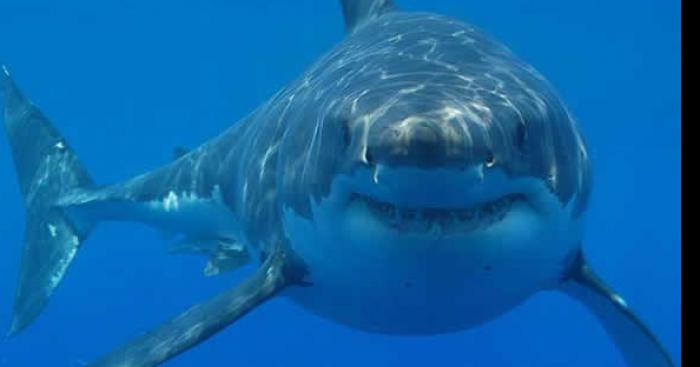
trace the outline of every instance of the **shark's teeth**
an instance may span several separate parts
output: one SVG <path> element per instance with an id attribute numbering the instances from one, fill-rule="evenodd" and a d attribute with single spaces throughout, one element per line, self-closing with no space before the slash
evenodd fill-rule
<path id="1" fill-rule="evenodd" d="M 515 202 L 527 200 L 523 194 L 515 194 L 507 195 L 495 200 L 466 208 L 453 208 L 401 207 L 388 202 L 381 201 L 365 195 L 354 193 L 351 197 L 351 202 L 358 202 L 365 206 L 375 217 L 384 222 L 390 227 L 403 232 L 428 232 L 436 234 L 445 233 L 445 234 L 465 232 L 486 227 L 503 220 Z"/>

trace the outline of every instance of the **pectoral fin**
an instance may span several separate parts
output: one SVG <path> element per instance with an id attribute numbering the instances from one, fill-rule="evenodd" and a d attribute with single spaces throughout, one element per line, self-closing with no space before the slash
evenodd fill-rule
<path id="1" fill-rule="evenodd" d="M 271 297 L 291 283 L 285 275 L 285 263 L 282 251 L 272 254 L 252 277 L 233 289 L 223 293 L 201 304 L 195 306 L 165 324 L 117 349 L 90 366 L 97 367 L 121 366 L 138 367 L 156 366 L 193 347 L 225 328 Z"/>
<path id="2" fill-rule="evenodd" d="M 598 318 L 607 332 L 614 341 L 628 365 L 632 367 L 674 367 L 673 362 L 669 355 L 653 334 L 632 311 L 622 297 L 610 288 L 593 272 L 585 261 L 581 254 L 568 280 L 562 284 L 561 290 L 586 305 Z"/>

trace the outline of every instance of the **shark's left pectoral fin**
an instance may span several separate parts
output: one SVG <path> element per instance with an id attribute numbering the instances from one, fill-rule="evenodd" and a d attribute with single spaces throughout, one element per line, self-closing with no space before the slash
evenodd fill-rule
<path id="1" fill-rule="evenodd" d="M 156 366 L 199 344 L 231 324 L 293 282 L 285 271 L 287 267 L 283 252 L 279 251 L 271 254 L 265 262 L 256 272 L 253 276 L 238 286 L 192 308 L 157 328 L 117 349 L 91 365 L 95 367 L 122 366 L 137 367 Z"/>
<path id="2" fill-rule="evenodd" d="M 630 309 L 624 299 L 604 283 L 590 268 L 581 253 L 569 277 L 562 285 L 561 290 L 582 303 L 597 316 L 606 331 L 614 341 L 628 365 L 632 367 L 674 367 L 673 361 L 670 356 L 654 335 Z"/>

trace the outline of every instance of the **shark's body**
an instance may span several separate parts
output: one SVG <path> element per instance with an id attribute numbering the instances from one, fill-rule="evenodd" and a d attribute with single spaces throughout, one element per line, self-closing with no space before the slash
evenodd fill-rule
<path id="1" fill-rule="evenodd" d="M 223 134 L 159 169 L 115 185 L 96 188 L 63 138 L 7 77 L 6 123 L 28 212 L 27 242 L 17 296 L 13 333 L 25 327 L 39 314 L 93 225 L 102 220 L 138 221 L 181 235 L 178 250 L 200 252 L 210 257 L 206 272 L 213 275 L 251 260 L 261 262 L 261 270 L 244 284 L 186 312 L 169 323 L 107 356 L 99 365 L 154 365 L 204 340 L 280 290 L 312 311 L 360 329 L 393 334 L 434 334 L 464 329 L 500 315 L 541 289 L 561 289 L 583 301 L 599 315 L 632 366 L 669 366 L 671 361 L 646 328 L 630 313 L 622 299 L 603 285 L 589 270 L 581 253 L 582 224 L 591 183 L 588 157 L 576 125 L 545 79 L 501 45 L 474 28 L 440 15 L 397 12 L 390 1 L 342 1 L 349 36 L 296 80 Z"/>

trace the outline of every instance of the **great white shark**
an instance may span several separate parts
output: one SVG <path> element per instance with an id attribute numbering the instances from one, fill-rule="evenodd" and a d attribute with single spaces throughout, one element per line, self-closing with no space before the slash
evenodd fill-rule
<path id="1" fill-rule="evenodd" d="M 155 366 L 211 337 L 273 296 L 284 295 L 311 311 L 349 326 L 381 334 L 428 335 L 464 330 L 500 316 L 540 290 L 559 290 L 582 302 L 597 316 L 631 367 L 672 367 L 672 359 L 645 325 L 636 317 L 622 297 L 605 284 L 587 264 L 582 247 L 585 215 L 591 189 L 591 167 L 585 143 L 574 119 L 545 78 L 501 44 L 471 26 L 445 16 L 400 11 L 390 0 L 341 0 L 348 36 L 294 81 L 225 132 L 162 167 L 114 185 L 96 185 L 67 141 L 34 104 L 21 93 L 4 66 L 2 71 L 5 99 L 5 125 L 27 211 L 25 241 L 10 336 L 22 331 L 40 314 L 91 230 L 101 221 L 135 221 L 181 235 L 177 251 L 193 251 L 209 257 L 206 274 L 221 273 L 253 260 L 260 268 L 240 285 L 190 309 L 96 361 L 93 366 Z"/>

